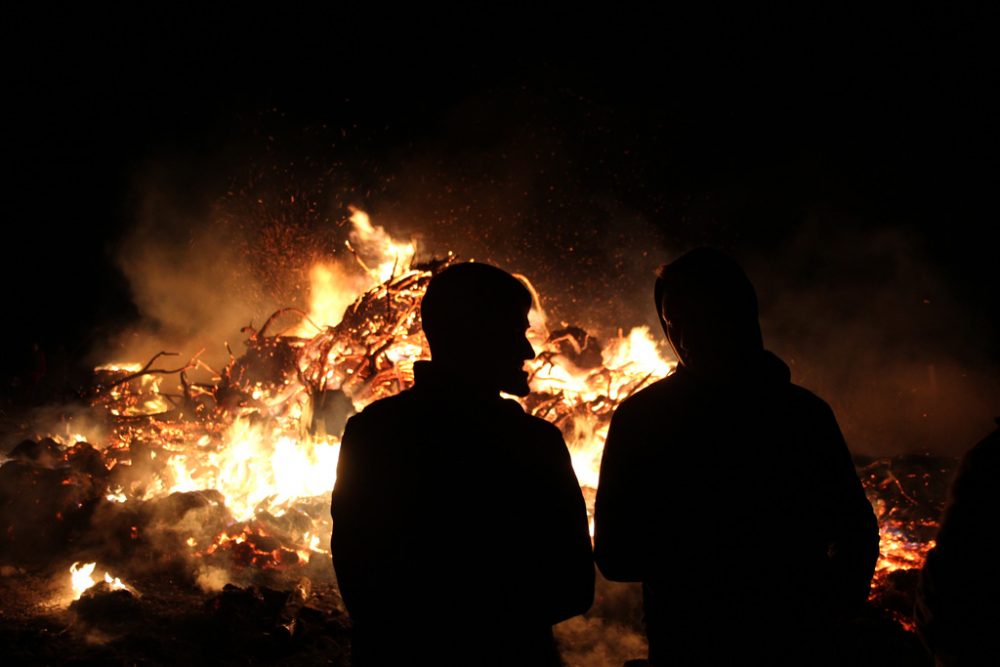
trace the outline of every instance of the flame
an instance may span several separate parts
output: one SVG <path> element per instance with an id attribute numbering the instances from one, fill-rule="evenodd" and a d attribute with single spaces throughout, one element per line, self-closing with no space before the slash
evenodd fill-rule
<path id="1" fill-rule="evenodd" d="M 134 373 L 139 372 L 142 368 L 142 364 L 130 362 L 113 362 L 98 366 L 94 370 L 99 372 L 122 373 Z"/>
<path id="2" fill-rule="evenodd" d="M 310 289 L 309 298 L 310 306 L 308 320 L 304 320 L 292 331 L 292 335 L 301 336 L 315 336 L 317 329 L 312 325 L 333 327 L 340 323 L 348 307 L 367 289 L 371 286 L 372 280 L 370 276 L 359 276 L 346 270 L 342 265 L 332 262 L 318 262 L 310 269 Z"/>
<path id="3" fill-rule="evenodd" d="M 349 247 L 354 248 L 359 260 L 377 283 L 383 283 L 409 270 L 410 264 L 415 254 L 415 246 L 414 242 L 402 243 L 396 241 L 380 226 L 373 225 L 367 213 L 352 206 L 350 220 L 353 228 L 349 235 L 350 242 Z"/>
<path id="4" fill-rule="evenodd" d="M 297 554 L 300 560 L 305 563 L 309 562 L 310 558 L 313 553 L 328 554 L 328 551 L 320 549 L 319 546 L 321 539 L 318 535 L 313 535 L 309 532 L 306 532 L 303 536 L 302 542 L 308 546 L 304 549 L 297 550 Z"/>
<path id="5" fill-rule="evenodd" d="M 123 435 L 164 444 L 149 455 L 165 457 L 153 483 L 147 483 L 138 494 L 143 500 L 171 493 L 215 489 L 224 496 L 226 506 L 238 523 L 252 521 L 261 511 L 278 518 L 299 499 L 327 496 L 334 482 L 340 445 L 338 436 L 305 432 L 313 412 L 303 387 L 293 379 L 273 387 L 258 382 L 245 391 L 255 404 L 231 420 L 220 415 L 208 433 L 181 423 L 156 423 L 148 427 L 129 426 Z M 550 396 L 550 407 L 537 415 L 561 424 L 569 446 L 573 467 L 581 486 L 592 491 L 597 487 L 600 460 L 611 412 L 616 404 L 646 384 L 668 374 L 673 368 L 645 326 L 620 334 L 604 344 L 599 367 L 581 368 L 550 339 L 545 312 L 528 279 L 520 277 L 533 295 L 528 336 L 539 356 L 527 364 L 534 396 Z M 320 344 L 314 357 L 310 341 L 299 345 L 299 379 L 314 365 L 323 373 L 317 379 L 319 388 L 345 388 L 356 408 L 413 384 L 413 362 L 428 357 L 427 343 L 419 329 L 415 306 L 400 314 L 398 320 L 382 320 L 382 330 L 372 330 L 372 324 L 351 325 L 361 332 L 361 340 L 345 340 L 335 327 L 361 302 L 353 301 L 356 287 L 341 279 L 348 274 L 333 265 L 319 264 L 313 270 L 311 318 L 328 326 L 317 338 L 330 341 L 329 345 Z M 417 305 L 431 275 L 426 272 L 398 273 L 412 260 L 413 244 L 398 244 L 360 210 L 351 211 L 357 253 L 376 260 L 372 280 L 390 277 L 392 284 L 373 285 L 367 297 L 389 299 L 409 289 Z M 359 387 L 353 386 L 355 366 L 343 363 L 371 338 L 377 336 L 379 373 Z M 118 387 L 117 403 L 145 405 L 158 400 L 160 384 L 139 379 Z M 319 524 L 291 545 L 303 563 L 317 550 L 328 525 Z M 259 530 L 242 530 L 218 536 L 205 553 L 213 553 L 221 546 L 253 541 Z M 126 497 L 126 490 L 116 490 L 107 497 L 118 502 Z M 594 493 L 585 493 L 591 518 Z"/>
<path id="6" fill-rule="evenodd" d="M 574 469 L 581 486 L 596 489 L 599 482 L 599 467 L 608 430 L 607 414 L 574 410 L 577 406 L 590 404 L 603 399 L 614 405 L 649 383 L 673 373 L 677 362 L 665 360 L 648 327 L 642 326 L 611 340 L 602 351 L 602 366 L 598 369 L 583 370 L 576 367 L 571 360 L 559 355 L 547 358 L 541 355 L 527 364 L 533 372 L 531 387 L 533 392 L 558 396 L 562 405 L 573 412 L 573 418 L 564 430 Z M 592 518 L 593 506 L 588 508 Z"/>
<path id="7" fill-rule="evenodd" d="M 79 600 L 84 592 L 98 583 L 92 576 L 96 566 L 96 562 L 92 562 L 81 565 L 79 562 L 75 562 L 70 566 L 71 584 L 74 595 L 74 600 Z M 130 589 L 120 578 L 112 577 L 109 573 L 105 572 L 103 577 L 103 581 L 108 584 L 111 590 Z"/>
<path id="8" fill-rule="evenodd" d="M 280 427 L 269 427 L 240 417 L 229 427 L 217 449 L 185 448 L 185 453 L 172 454 L 167 460 L 171 478 L 163 491 L 167 493 L 217 489 L 226 497 L 226 505 L 239 521 L 250 519 L 259 508 L 277 508 L 300 497 L 314 497 L 328 493 L 334 482 L 340 444 L 338 438 L 317 439 L 307 436 L 296 438 L 283 433 Z"/>
<path id="9" fill-rule="evenodd" d="M 97 583 L 91 576 L 96 566 L 96 562 L 87 563 L 82 566 L 77 561 L 70 566 L 71 582 L 74 595 L 74 599 L 79 599 L 83 592 Z"/>
<path id="10" fill-rule="evenodd" d="M 263 510 L 279 518 L 297 499 L 327 495 L 333 485 L 340 443 L 336 436 L 306 434 L 304 427 L 312 413 L 302 387 L 293 381 L 280 387 L 253 386 L 247 393 L 270 419 L 257 419 L 253 413 L 237 416 L 218 434 L 188 434 L 183 426 L 163 424 L 144 433 L 135 428 L 130 436 L 169 442 L 161 451 L 167 455 L 156 482 L 146 486 L 143 499 L 169 493 L 216 489 L 224 495 L 226 506 L 238 521 L 247 521 Z M 645 326 L 608 340 L 601 352 L 602 367 L 581 369 L 550 340 L 546 314 L 528 278 L 518 276 L 532 294 L 528 337 L 539 357 L 527 364 L 534 395 L 550 397 L 548 408 L 537 415 L 561 424 L 569 446 L 574 470 L 582 487 L 596 490 L 600 460 L 611 412 L 618 402 L 647 384 L 670 373 L 674 368 Z M 412 307 L 395 321 L 387 317 L 356 327 L 361 337 L 350 341 L 328 333 L 330 345 L 319 345 L 315 353 L 307 342 L 299 354 L 300 379 L 316 369 L 314 380 L 321 390 L 342 388 L 357 408 L 413 384 L 413 362 L 428 357 L 427 343 L 418 327 L 418 309 Z M 360 209 L 351 207 L 348 247 L 367 274 L 360 279 L 338 263 L 316 263 L 310 273 L 310 320 L 330 332 L 344 321 L 345 313 L 358 310 L 365 289 L 370 298 L 390 300 L 408 289 L 417 305 L 431 273 L 410 270 L 416 244 L 397 241 Z M 161 406 L 160 379 L 144 376 L 111 389 L 114 416 L 148 413 Z M 345 361 L 378 336 L 378 373 L 359 386 L 355 383 L 356 368 Z M 302 560 L 317 549 L 324 526 L 303 536 L 295 549 Z M 221 535 L 214 546 L 242 542 L 244 536 Z M 292 336 L 316 335 L 316 329 L 303 322 Z M 141 370 L 141 365 L 115 363 L 107 368 Z M 592 517 L 593 493 L 587 493 L 588 509 Z M 109 499 L 120 500 L 125 493 L 108 494 Z"/>
<path id="11" fill-rule="evenodd" d="M 676 369 L 676 362 L 665 360 L 661 355 L 656 342 L 647 326 L 641 326 L 631 329 L 627 337 L 620 337 L 604 352 L 604 365 L 609 369 L 641 373 L 657 377 L 665 377 Z"/>
<path id="12" fill-rule="evenodd" d="M 237 385 L 245 398 L 228 409 L 210 409 L 191 420 L 123 420 L 105 450 L 125 449 L 134 440 L 157 444 L 148 454 L 155 463 L 155 478 L 133 489 L 108 489 L 108 500 L 123 503 L 127 496 L 144 500 L 171 493 L 217 489 L 236 522 L 209 542 L 189 537 L 185 540 L 195 557 L 238 556 L 242 564 L 270 568 L 285 563 L 308 563 L 331 532 L 328 516 L 309 515 L 312 527 L 281 528 L 281 518 L 298 519 L 305 505 L 327 506 L 340 450 L 339 438 L 320 427 L 310 434 L 314 398 L 326 391 L 340 390 L 356 409 L 412 385 L 414 362 L 430 355 L 419 325 L 419 301 L 432 273 L 411 267 L 416 245 L 396 241 L 362 211 L 352 207 L 349 247 L 365 271 L 360 277 L 339 263 L 316 263 L 310 274 L 310 318 L 321 330 L 305 322 L 286 337 L 271 334 L 269 342 L 291 346 L 296 366 L 279 381 Z M 584 343 L 571 332 L 553 339 L 545 312 L 528 279 L 519 276 L 533 295 L 527 336 L 538 356 L 524 365 L 530 376 L 531 395 L 521 400 L 526 411 L 560 426 L 570 452 L 572 465 L 585 497 L 593 535 L 593 504 L 599 481 L 599 468 L 611 415 L 624 399 L 675 370 L 676 364 L 647 326 L 619 331 L 583 356 Z M 920 567 L 933 542 L 915 540 L 907 523 L 884 520 L 879 513 L 883 544 L 874 587 L 894 570 Z M 104 404 L 113 418 L 157 415 L 170 405 L 160 391 L 163 376 L 142 376 L 111 388 Z M 77 596 L 92 584 L 93 563 L 71 568 Z M 142 365 L 117 363 L 98 368 L 104 372 L 137 373 Z M 276 525 L 286 534 L 274 535 L 269 526 Z"/>
<path id="13" fill-rule="evenodd" d="M 367 213 L 352 206 L 350 220 L 352 227 L 347 245 L 365 272 L 361 277 L 337 262 L 316 262 L 310 270 L 309 317 L 293 330 L 292 335 L 301 336 L 315 335 L 316 330 L 310 323 L 320 326 L 333 327 L 340 323 L 348 307 L 367 290 L 376 285 L 409 271 L 415 252 L 414 242 L 403 243 L 395 240 L 380 226 L 373 225 Z"/>

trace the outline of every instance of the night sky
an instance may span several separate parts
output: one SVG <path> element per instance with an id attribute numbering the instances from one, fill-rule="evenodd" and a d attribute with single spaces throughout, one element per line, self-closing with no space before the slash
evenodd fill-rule
<path id="1" fill-rule="evenodd" d="M 975 14 L 945 17 L 917 10 L 882 16 L 716 17 L 693 28 L 665 17 L 568 25 L 488 29 L 489 38 L 457 30 L 439 35 L 416 25 L 403 36 L 371 20 L 253 17 L 252 28 L 172 16 L 12 20 L 5 48 L 7 195 L 3 276 L 9 294 L 4 375 L 23 373 L 35 342 L 53 359 L 86 360 L 115 332 L 144 318 L 122 266 L 140 228 L 146 242 L 180 248 L 212 235 L 211 218 L 221 210 L 233 217 L 266 199 L 267 219 L 242 236 L 243 249 L 282 224 L 308 247 L 342 223 L 347 204 L 361 205 L 394 233 L 417 234 L 429 254 L 450 249 L 529 274 L 555 317 L 593 326 L 655 324 L 649 293 L 655 266 L 696 245 L 717 245 L 741 258 L 759 289 L 766 336 L 803 383 L 830 400 L 849 434 L 864 447 L 964 450 L 1000 408 L 1000 299 L 996 277 L 997 135 L 995 24 Z M 876 413 L 857 407 L 880 395 Z"/>

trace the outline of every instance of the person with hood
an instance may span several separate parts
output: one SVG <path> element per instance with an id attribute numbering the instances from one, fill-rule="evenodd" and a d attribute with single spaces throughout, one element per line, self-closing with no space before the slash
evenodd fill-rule
<path id="1" fill-rule="evenodd" d="M 935 542 L 922 569 L 916 608 L 916 618 L 920 634 L 940 665 L 949 667 L 996 665 L 1000 658 L 1000 574 L 994 565 L 996 546 L 995 527 L 1000 516 L 1000 427 L 973 447 L 964 457 L 951 487 L 949 504 L 945 511 Z"/>
<path id="2" fill-rule="evenodd" d="M 587 611 L 593 600 L 595 575 L 585 503 L 560 431 L 547 421 L 526 414 L 518 403 L 500 397 L 500 391 L 521 397 L 530 393 L 523 364 L 535 354 L 525 334 L 533 296 L 519 280 L 498 268 L 476 262 L 450 266 L 432 278 L 421 304 L 422 324 L 433 359 L 414 364 L 415 385 L 397 395 L 374 402 L 349 420 L 344 432 L 332 501 L 332 557 L 340 589 L 353 624 L 352 665 L 559 666 L 551 625 Z"/>
<path id="3" fill-rule="evenodd" d="M 715 250 L 702 247 L 661 268 L 654 295 L 662 326 L 679 362 L 676 372 L 624 400 L 613 416 L 602 459 L 595 520 L 595 555 L 599 570 L 611 581 L 641 582 L 650 661 L 653 665 L 818 664 L 824 640 L 833 624 L 865 604 L 878 555 L 879 535 L 876 521 L 831 408 L 813 393 L 791 383 L 789 367 L 763 346 L 755 290 L 736 261 Z"/>

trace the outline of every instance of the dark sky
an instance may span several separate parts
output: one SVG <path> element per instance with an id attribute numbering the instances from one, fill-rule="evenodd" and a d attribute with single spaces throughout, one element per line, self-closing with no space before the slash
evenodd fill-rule
<path id="1" fill-rule="evenodd" d="M 745 261 L 782 338 L 813 335 L 794 317 L 780 317 L 821 295 L 844 300 L 835 317 L 880 318 L 888 312 L 856 296 L 907 283 L 913 290 L 888 290 L 887 301 L 922 305 L 889 307 L 893 335 L 866 344 L 898 347 L 900 331 L 942 339 L 937 348 L 908 343 L 908 354 L 925 356 L 945 345 L 962 364 L 991 372 L 1000 364 L 1000 303 L 996 281 L 997 158 L 995 23 L 976 13 L 944 17 L 922 9 L 884 15 L 783 17 L 711 17 L 692 27 L 670 17 L 633 17 L 576 26 L 476 26 L 489 37 L 459 30 L 391 32 L 376 21 L 255 16 L 248 26 L 178 16 L 29 18 L 12 20 L 5 49 L 7 194 L 3 275 L 10 297 L 7 331 L 17 351 L 34 341 L 84 357 L 96 340 L 137 315 L 116 257 L 141 215 L 152 181 L 178 210 L 197 212 L 238 184 L 281 166 L 273 190 L 316 191 L 322 178 L 341 182 L 320 216 L 337 217 L 337 203 L 362 204 L 390 225 L 405 218 L 435 249 L 476 229 L 498 261 L 537 274 L 561 317 L 626 318 L 604 285 L 620 281 L 630 256 L 646 250 L 641 269 L 699 244 L 721 245 Z M 181 243 L 193 230 L 178 228 Z"/>

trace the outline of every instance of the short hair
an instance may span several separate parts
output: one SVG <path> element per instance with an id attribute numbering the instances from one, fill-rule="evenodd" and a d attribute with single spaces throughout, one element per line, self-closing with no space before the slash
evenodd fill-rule
<path id="1" fill-rule="evenodd" d="M 433 354 L 435 350 L 460 341 L 461 338 L 485 327 L 492 328 L 510 321 L 514 313 L 526 313 L 532 305 L 532 295 L 526 286 L 511 274 L 494 266 L 477 262 L 466 262 L 450 266 L 433 277 L 421 302 L 421 316 L 423 329 Z"/>

